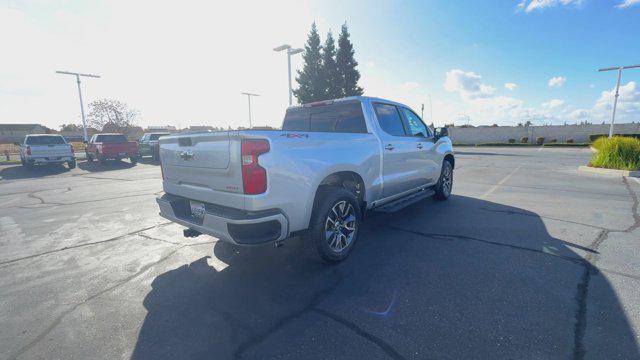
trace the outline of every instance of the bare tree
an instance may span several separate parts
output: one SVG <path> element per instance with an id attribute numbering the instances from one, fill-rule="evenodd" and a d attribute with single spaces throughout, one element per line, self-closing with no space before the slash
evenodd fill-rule
<path id="1" fill-rule="evenodd" d="M 115 132 L 121 132 L 128 135 L 129 130 L 133 129 L 138 113 L 138 111 L 119 101 L 114 99 L 101 99 L 91 102 L 89 106 L 88 122 L 90 126 L 104 131 Z"/>

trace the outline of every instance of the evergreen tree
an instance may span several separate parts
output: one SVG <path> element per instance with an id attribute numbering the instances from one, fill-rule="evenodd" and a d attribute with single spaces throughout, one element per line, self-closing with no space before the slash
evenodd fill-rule
<path id="1" fill-rule="evenodd" d="M 354 57 L 354 52 L 353 45 L 349 38 L 350 35 L 348 31 L 347 25 L 345 22 L 342 26 L 338 41 L 338 48 L 336 56 L 336 61 L 341 83 L 342 91 L 342 96 L 357 96 L 363 94 L 363 88 L 357 85 L 360 78 L 360 73 L 356 68 L 358 64 Z"/>
<path id="2" fill-rule="evenodd" d="M 309 33 L 303 56 L 304 64 L 302 71 L 298 70 L 296 80 L 300 86 L 292 92 L 301 104 L 320 100 L 324 98 L 326 92 L 320 73 L 322 70 L 322 57 L 321 52 L 320 37 L 317 30 L 315 22 L 314 22 Z"/>
<path id="3" fill-rule="evenodd" d="M 322 69 L 321 74 L 323 85 L 325 89 L 325 94 L 324 99 L 335 99 L 343 97 L 342 82 L 338 70 L 336 59 L 336 52 L 335 41 L 331 32 L 329 31 L 323 48 L 322 59 Z"/>

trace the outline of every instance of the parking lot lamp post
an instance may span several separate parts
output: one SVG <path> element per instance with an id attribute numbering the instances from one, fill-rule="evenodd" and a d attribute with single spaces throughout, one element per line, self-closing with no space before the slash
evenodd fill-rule
<path id="1" fill-rule="evenodd" d="M 248 103 L 249 121 L 249 129 L 253 128 L 252 127 L 251 108 L 251 97 L 254 96 L 259 96 L 259 94 L 245 93 L 243 91 L 242 95 L 246 95 L 248 99 Z"/>
<path id="2" fill-rule="evenodd" d="M 56 73 L 61 74 L 70 75 L 74 75 L 76 78 L 78 90 L 83 126 L 83 137 L 84 141 L 88 141 L 87 127 L 85 115 L 84 111 L 82 95 L 81 90 L 81 83 L 80 76 L 86 77 L 99 78 L 101 77 L 97 75 L 77 73 L 64 71 L 56 71 Z"/>
<path id="3" fill-rule="evenodd" d="M 613 137 L 614 131 L 615 116 L 619 94 L 619 89 L 621 77 L 622 70 L 626 69 L 635 68 L 639 68 L 640 65 L 633 65 L 629 66 L 624 66 L 614 67 L 599 69 L 600 72 L 607 71 L 618 70 L 616 88 L 614 98 L 614 102 L 610 127 L 609 134 L 609 138 Z"/>
<path id="4" fill-rule="evenodd" d="M 290 45 L 286 44 L 272 49 L 277 52 L 287 50 L 287 54 L 288 76 L 288 84 L 289 90 L 288 94 L 289 98 L 289 106 L 293 105 L 292 104 L 292 87 L 291 64 L 291 55 L 294 55 L 303 52 L 304 50 L 300 48 L 292 49 Z"/>

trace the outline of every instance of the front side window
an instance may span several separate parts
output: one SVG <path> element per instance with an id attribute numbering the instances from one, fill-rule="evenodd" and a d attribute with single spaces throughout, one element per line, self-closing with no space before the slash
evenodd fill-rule
<path id="1" fill-rule="evenodd" d="M 152 134 L 150 135 L 149 136 L 149 140 L 152 141 L 159 140 L 159 138 L 164 136 L 168 136 L 170 134 Z"/>
<path id="2" fill-rule="evenodd" d="M 409 133 L 409 135 L 414 136 L 429 137 L 430 133 L 427 127 L 417 115 L 412 111 L 408 109 L 403 107 L 401 110 L 405 121 L 405 125 Z"/>
<path id="3" fill-rule="evenodd" d="M 396 106 L 387 104 L 375 103 L 374 108 L 379 123 L 382 129 L 387 133 L 394 136 L 406 136 L 405 132 L 400 115 Z"/>

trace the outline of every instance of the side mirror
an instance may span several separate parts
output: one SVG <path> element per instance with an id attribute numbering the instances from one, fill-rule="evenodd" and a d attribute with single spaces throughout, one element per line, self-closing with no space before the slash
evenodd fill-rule
<path id="1" fill-rule="evenodd" d="M 435 129 L 435 138 L 438 139 L 443 137 L 447 137 L 449 136 L 449 132 L 447 127 L 440 127 Z"/>

